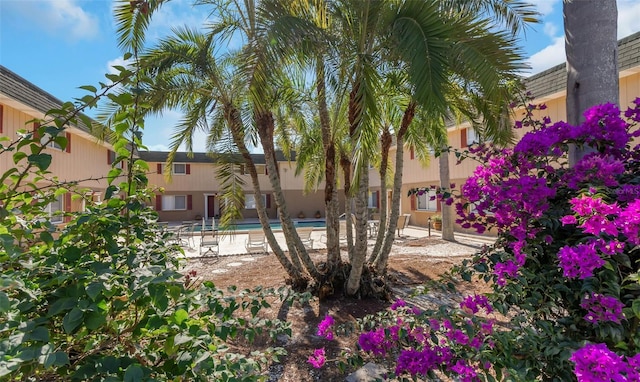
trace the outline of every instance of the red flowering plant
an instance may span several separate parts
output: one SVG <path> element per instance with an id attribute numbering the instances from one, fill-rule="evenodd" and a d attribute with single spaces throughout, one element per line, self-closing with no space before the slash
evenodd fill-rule
<path id="1" fill-rule="evenodd" d="M 436 311 L 418 311 L 404 304 L 396 304 L 360 336 L 358 359 L 375 358 L 391 361 L 399 378 L 433 378 L 438 370 L 458 380 L 481 380 L 640 381 L 640 189 L 640 146 L 633 142 L 639 136 L 640 102 L 639 97 L 622 116 L 616 105 L 608 104 L 595 106 L 585 112 L 585 122 L 576 127 L 563 122 L 552 123 L 548 117 L 536 121 L 532 114 L 545 107 L 530 104 L 525 107 L 525 117 L 514 126 L 531 128 L 513 148 L 500 149 L 485 145 L 472 148 L 468 154 L 483 163 L 460 189 L 456 205 L 459 224 L 465 228 L 474 228 L 481 233 L 489 228 L 497 232 L 497 241 L 455 270 L 465 280 L 478 278 L 490 283 L 494 291 L 486 296 L 469 296 L 456 307 L 442 307 Z M 587 154 L 573 165 L 569 166 L 568 153 L 571 146 L 585 149 Z M 496 318 L 506 321 L 505 325 L 493 328 Z"/>

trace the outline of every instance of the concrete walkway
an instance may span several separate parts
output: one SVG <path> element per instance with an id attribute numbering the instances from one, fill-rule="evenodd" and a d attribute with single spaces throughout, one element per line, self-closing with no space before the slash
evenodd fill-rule
<path id="1" fill-rule="evenodd" d="M 246 232 L 240 231 L 236 231 L 234 234 L 220 235 L 219 256 L 247 255 L 247 251 L 245 245 L 248 236 Z M 455 236 L 457 241 L 464 244 L 479 246 L 486 244 L 490 244 L 495 241 L 495 237 L 477 235 L 462 233 L 456 233 Z M 423 227 L 409 226 L 403 230 L 402 239 L 413 239 L 426 237 L 430 234 L 427 229 Z M 314 250 L 326 249 L 325 238 L 325 228 L 315 228 L 311 235 Z M 197 232 L 189 245 L 182 246 L 188 258 L 195 258 L 199 257 L 200 236 Z M 280 246 L 285 250 L 287 249 L 285 238 L 282 231 L 274 231 L 274 234 Z M 436 238 L 441 238 L 441 232 L 431 229 L 431 237 Z M 368 239 L 369 245 L 373 245 L 376 239 Z"/>

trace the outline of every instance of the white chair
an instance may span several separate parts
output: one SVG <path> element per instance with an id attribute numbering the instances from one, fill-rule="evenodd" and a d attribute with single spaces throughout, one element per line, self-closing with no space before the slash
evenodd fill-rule
<path id="1" fill-rule="evenodd" d="M 265 254 L 268 253 L 268 244 L 263 230 L 248 230 L 248 237 L 246 242 L 246 246 L 247 252 L 251 254 L 254 253 L 261 253 Z"/>
<path id="2" fill-rule="evenodd" d="M 398 217 L 397 227 L 398 237 L 401 237 L 404 229 L 408 226 L 411 214 L 404 214 L 399 216 Z"/>
<path id="3" fill-rule="evenodd" d="M 312 251 L 313 249 L 313 240 L 311 237 L 311 235 L 313 231 L 313 227 L 300 227 L 296 229 L 298 234 L 304 246 L 308 251 Z"/>
<path id="4" fill-rule="evenodd" d="M 210 253 L 214 256 L 219 256 L 219 241 L 217 231 L 213 229 L 210 230 L 203 227 L 200 232 L 201 234 L 201 238 L 199 250 L 199 253 L 201 257 Z"/>
<path id="5" fill-rule="evenodd" d="M 348 241 L 347 232 L 347 224 L 346 220 L 340 220 L 339 223 L 339 231 L 338 236 L 339 242 L 340 244 L 344 244 L 346 245 Z M 355 219 L 351 221 L 355 223 Z"/>

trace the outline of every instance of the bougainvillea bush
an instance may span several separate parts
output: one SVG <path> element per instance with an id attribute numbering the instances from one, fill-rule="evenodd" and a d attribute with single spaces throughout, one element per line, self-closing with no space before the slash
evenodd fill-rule
<path id="1" fill-rule="evenodd" d="M 529 131 L 513 148 L 499 149 L 484 144 L 464 153 L 482 163 L 462 187 L 457 202 L 450 192 L 443 193 L 445 203 L 455 203 L 461 226 L 483 232 L 490 229 L 498 234 L 497 244 L 484 250 L 457 270 L 463 279 L 481 278 L 493 286 L 492 294 L 467 296 L 454 310 L 444 307 L 437 311 L 422 312 L 399 301 L 360 336 L 358 353 L 351 356 L 352 363 L 359 364 L 369 359 L 390 361 L 395 377 L 415 379 L 433 378 L 442 373 L 462 381 L 489 380 L 640 381 L 640 149 L 638 145 L 640 114 L 640 97 L 624 114 L 613 104 L 596 105 L 584 113 L 585 122 L 578 126 L 533 117 L 534 112 L 544 110 L 544 106 L 526 105 L 524 118 L 516 124 L 516 128 L 528 127 Z M 570 165 L 567 154 L 574 148 L 583 149 L 585 156 Z M 496 326 L 497 318 L 505 324 Z"/>

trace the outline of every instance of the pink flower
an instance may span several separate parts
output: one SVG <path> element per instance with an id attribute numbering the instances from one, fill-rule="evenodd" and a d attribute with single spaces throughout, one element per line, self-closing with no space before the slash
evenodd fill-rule
<path id="1" fill-rule="evenodd" d="M 308 362 L 315 368 L 320 368 L 324 365 L 326 361 L 325 355 L 325 351 L 324 347 L 319 349 L 315 349 L 313 355 L 308 357 Z"/>
<path id="2" fill-rule="evenodd" d="M 324 319 L 319 323 L 317 333 L 315 333 L 319 336 L 322 336 L 329 340 L 333 340 L 333 334 L 330 328 L 334 323 L 334 319 L 329 315 L 326 315 Z"/>

